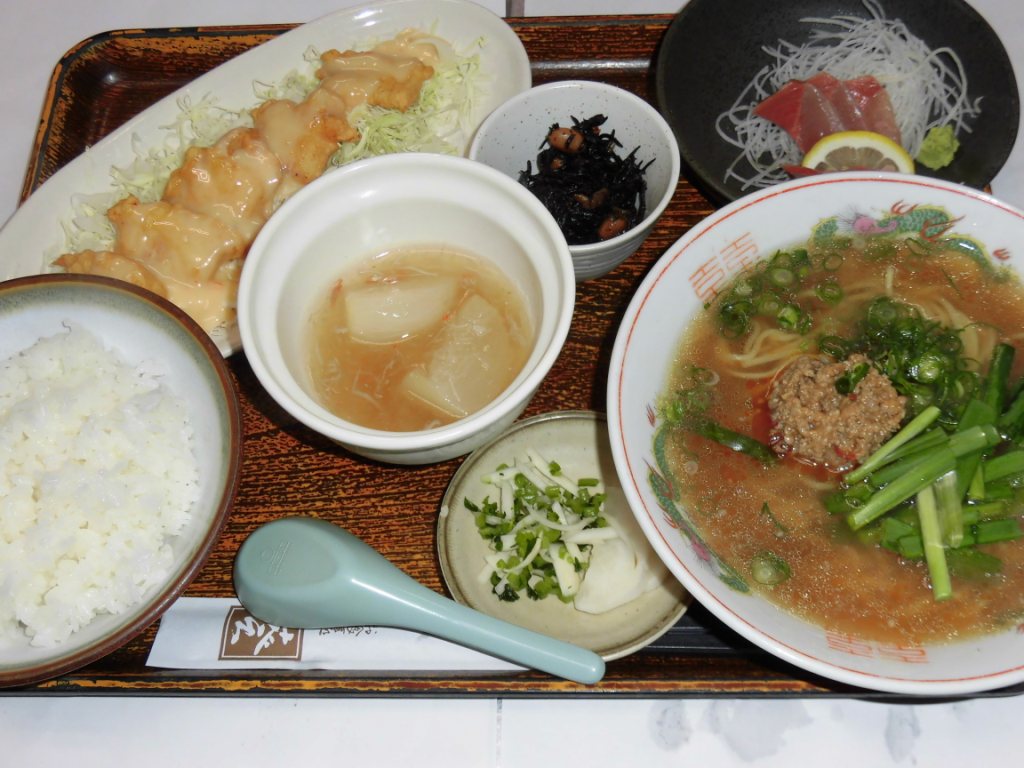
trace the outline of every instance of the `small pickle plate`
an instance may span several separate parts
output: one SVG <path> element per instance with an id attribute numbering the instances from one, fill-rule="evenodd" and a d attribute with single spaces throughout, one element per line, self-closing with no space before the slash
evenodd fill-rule
<path id="1" fill-rule="evenodd" d="M 675 579 L 670 576 L 658 587 L 617 608 L 598 614 L 586 613 L 553 597 L 537 601 L 524 597 L 514 602 L 502 601 L 492 592 L 490 582 L 483 574 L 489 543 L 479 534 L 472 513 L 465 507 L 464 499 L 478 503 L 495 490 L 481 479 L 503 464 L 510 464 L 532 447 L 549 460 L 557 462 L 569 477 L 598 477 L 609 494 L 607 509 L 614 514 L 632 516 L 619 487 L 609 447 L 605 416 L 591 411 L 564 411 L 541 414 L 519 422 L 501 436 L 471 454 L 455 473 L 442 501 L 437 530 L 438 555 L 444 580 L 454 600 L 497 618 L 590 649 L 608 661 L 628 655 L 650 644 L 673 626 L 686 610 L 690 597 Z"/>

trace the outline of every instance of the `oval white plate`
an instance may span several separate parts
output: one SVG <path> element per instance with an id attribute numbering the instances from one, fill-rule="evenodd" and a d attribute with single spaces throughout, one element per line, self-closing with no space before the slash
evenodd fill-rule
<path id="1" fill-rule="evenodd" d="M 224 107 L 238 110 L 253 107 L 260 101 L 254 92 L 254 83 L 276 83 L 291 73 L 311 66 L 303 57 L 310 47 L 321 50 L 365 47 L 374 41 L 391 37 L 404 29 L 415 28 L 433 32 L 460 52 L 470 49 L 478 39 L 483 91 L 470 122 L 477 126 L 498 104 L 531 86 L 529 59 L 520 40 L 504 20 L 477 4 L 463 0 L 392 0 L 341 11 L 298 27 L 215 68 L 138 114 L 52 176 L 16 211 L 0 233 L 0 280 L 52 271 L 47 265 L 61 253 L 64 243 L 62 224 L 71 220 L 74 196 L 113 191 L 111 169 L 128 166 L 137 156 L 135 152 L 163 146 L 186 98 L 195 105 L 207 97 Z M 225 357 L 241 348 L 235 323 L 211 334 Z M 464 136 L 461 149 L 464 153 L 471 136 Z"/>
<path id="2" fill-rule="evenodd" d="M 510 463 L 530 446 L 542 451 L 547 459 L 558 462 L 569 476 L 601 478 L 610 491 L 608 504 L 619 503 L 621 514 L 631 514 L 618 487 L 604 417 L 589 411 L 566 411 L 540 415 L 521 421 L 500 437 L 476 451 L 458 468 L 443 499 L 437 530 L 439 558 L 445 583 L 455 600 L 481 612 L 540 633 L 590 649 L 608 661 L 630 654 L 648 645 L 672 627 L 685 612 L 689 598 L 678 581 L 670 577 L 661 586 L 620 607 L 601 614 L 588 614 L 554 598 L 536 601 L 526 597 L 514 602 L 502 602 L 494 595 L 487 580 L 479 578 L 490 546 L 479 534 L 472 514 L 463 506 L 465 497 L 479 503 L 489 490 L 480 479 L 503 463 Z"/>

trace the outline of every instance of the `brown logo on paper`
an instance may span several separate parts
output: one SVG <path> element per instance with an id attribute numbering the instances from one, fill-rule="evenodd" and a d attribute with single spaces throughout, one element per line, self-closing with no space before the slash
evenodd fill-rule
<path id="1" fill-rule="evenodd" d="M 302 659 L 303 630 L 280 627 L 258 620 L 240 606 L 232 606 L 228 611 L 223 628 L 219 658 L 223 660 L 266 658 L 298 660 Z"/>

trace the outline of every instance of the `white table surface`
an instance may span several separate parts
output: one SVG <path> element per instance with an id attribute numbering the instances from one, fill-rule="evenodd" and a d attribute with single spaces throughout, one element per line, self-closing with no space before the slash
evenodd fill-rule
<path id="1" fill-rule="evenodd" d="M 370 765 L 513 767 L 568 761 L 587 766 L 743 765 L 790 768 L 823 759 L 831 766 L 937 766 L 987 763 L 1019 754 L 1019 728 L 1024 719 L 1024 696 L 949 703 L 902 705 L 847 700 L 621 699 L 308 699 L 47 697 L 0 696 L 0 765 L 69 766 L 276 766 L 326 759 Z M 111 29 L 306 21 L 357 2 L 344 0 L 5 0 L 0 8 L 0 76 L 4 84 L 0 120 L 0 222 L 14 212 L 46 85 L 53 66 L 69 47 L 88 36 Z M 674 12 L 684 0 L 524 0 L 526 15 L 617 12 Z M 1024 83 L 1024 4 L 1019 0 L 972 0 L 1002 37 L 1014 63 L 1018 81 Z M 995 194 L 1024 207 L 1024 139 L 1020 138 L 1010 161 L 993 183 Z M 504 15 L 504 0 L 478 0 L 480 4 Z"/>

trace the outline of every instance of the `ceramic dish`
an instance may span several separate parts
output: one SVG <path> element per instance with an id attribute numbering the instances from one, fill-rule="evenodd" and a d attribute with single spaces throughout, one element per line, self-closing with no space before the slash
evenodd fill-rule
<path id="1" fill-rule="evenodd" d="M 310 48 L 323 51 L 333 48 L 364 47 L 409 28 L 430 30 L 453 45 L 458 52 L 473 52 L 478 41 L 482 92 L 469 121 L 471 128 L 507 98 L 531 86 L 529 60 L 519 38 L 501 18 L 475 3 L 458 0 L 392 0 L 344 10 L 296 28 L 229 61 L 163 99 L 121 126 L 51 177 L 17 211 L 0 233 L 0 280 L 50 271 L 49 265 L 64 249 L 63 227 L 71 220 L 83 195 L 113 192 L 112 168 L 125 168 L 138 158 L 138 153 L 163 148 L 175 135 L 175 127 L 185 104 L 196 105 L 210 100 L 218 106 L 241 111 L 259 103 L 253 88 L 256 83 L 278 83 L 294 72 L 314 72 L 315 66 L 303 57 Z M 211 334 L 224 355 L 240 349 L 235 323 L 218 328 Z M 449 137 L 459 151 L 464 152 L 469 135 Z"/>
<path id="2" fill-rule="evenodd" d="M 572 322 L 576 288 L 568 248 L 552 216 L 530 192 L 494 169 L 467 159 L 420 153 L 401 153 L 352 163 L 314 181 L 285 202 L 260 233 L 250 251 L 239 289 L 239 323 L 248 361 L 261 384 L 281 406 L 302 423 L 364 457 L 388 463 L 425 464 L 464 455 L 500 434 L 520 415 L 559 356 Z M 310 323 L 329 286 L 384 252 L 405 250 L 449 250 L 494 266 L 508 279 L 508 290 L 520 295 L 530 330 L 524 341 L 524 360 L 502 391 L 481 395 L 470 385 L 500 374 L 501 359 L 491 360 L 483 350 L 512 344 L 488 329 L 487 315 L 462 314 L 468 302 L 457 305 L 451 325 L 475 330 L 448 343 L 438 341 L 422 367 L 433 382 L 431 409 L 418 412 L 419 418 L 439 421 L 438 409 L 449 418 L 438 426 L 402 431 L 369 427 L 341 417 L 327 407 L 309 369 Z M 417 402 L 414 388 L 401 389 L 403 379 L 377 361 L 381 383 L 376 408 L 412 406 Z M 400 329 L 414 338 L 396 343 L 422 346 L 429 330 L 445 323 L 438 317 L 420 330 Z M 380 304 L 401 319 L 404 300 L 389 299 L 394 304 Z M 420 302 L 444 307 L 436 293 Z M 366 313 L 373 318 L 385 315 L 384 308 Z"/>
<path id="3" fill-rule="evenodd" d="M 813 25 L 801 22 L 806 17 L 830 17 L 841 13 L 866 17 L 867 9 L 859 0 L 801 0 L 767 5 L 756 0 L 692 0 L 684 6 L 665 33 L 656 61 L 655 77 L 658 106 L 677 135 L 685 173 L 716 204 L 726 203 L 754 190 L 724 176 L 739 151 L 724 141 L 715 130 L 718 115 L 730 108 L 752 77 L 772 60 L 762 48 L 781 39 L 796 44 L 806 40 Z M 933 173 L 922 167 L 918 172 L 981 189 L 986 186 L 1003 166 L 1014 144 L 1019 122 L 1019 93 L 1009 58 L 997 35 L 982 17 L 963 0 L 935 0 L 926 4 L 912 0 L 888 0 L 881 4 L 887 18 L 903 20 L 911 31 L 934 49 L 949 45 L 963 61 L 971 97 L 981 98 L 981 112 L 951 165 Z"/>
<path id="4" fill-rule="evenodd" d="M 1024 240 L 1024 213 L 968 187 L 912 175 L 839 173 L 785 183 L 738 200 L 700 222 L 665 252 L 640 285 L 620 325 L 611 357 L 607 401 L 612 453 L 623 490 L 651 544 L 692 595 L 732 629 L 773 654 L 815 674 L 863 688 L 913 695 L 950 696 L 994 689 L 1024 681 L 1024 646 L 1019 623 L 992 634 L 946 643 L 883 642 L 817 625 L 779 608 L 754 588 L 752 572 L 745 563 L 729 562 L 711 547 L 699 527 L 708 518 L 679 501 L 686 477 L 669 466 L 663 454 L 664 421 L 656 415 L 686 327 L 726 280 L 746 264 L 819 235 L 858 233 L 881 245 L 898 237 L 947 238 L 951 246 L 995 264 L 1005 264 L 1019 270 L 1024 261 L 1017 245 Z M 699 464 L 683 472 L 701 472 Z"/>
<path id="5" fill-rule="evenodd" d="M 657 639 L 675 624 L 686 610 L 688 596 L 674 579 L 620 607 L 602 614 L 589 614 L 553 598 L 538 601 L 522 598 L 514 603 L 499 601 L 480 574 L 490 545 L 480 536 L 471 513 L 463 505 L 465 498 L 478 502 L 488 493 L 480 478 L 503 463 L 509 463 L 529 447 L 539 448 L 552 460 L 558 461 L 569 476 L 598 476 L 608 485 L 609 505 L 629 515 L 616 484 L 604 416 L 588 411 L 566 411 L 539 415 L 520 422 L 499 438 L 475 451 L 456 472 L 444 497 L 437 527 L 438 554 L 445 583 L 456 601 L 500 619 L 590 649 L 608 661 L 635 652 Z"/>
<path id="6" fill-rule="evenodd" d="M 593 279 L 608 273 L 635 252 L 651 232 L 675 193 L 680 171 L 679 151 L 672 130 L 661 115 L 648 103 L 629 91 L 612 85 L 590 81 L 558 81 L 532 88 L 511 98 L 492 112 L 481 124 L 470 144 L 469 157 L 491 166 L 517 180 L 530 163 L 535 173 L 538 149 L 553 124 L 570 126 L 572 117 L 582 121 L 600 113 L 608 118 L 601 128 L 602 133 L 614 134 L 620 145 L 617 153 L 623 158 L 635 150 L 637 161 L 646 168 L 645 217 L 631 228 L 614 237 L 592 243 L 569 245 L 577 281 Z"/>
<path id="7" fill-rule="evenodd" d="M 35 344 L 39 339 L 61 332 L 70 318 L 131 364 L 159 374 L 170 393 L 187 403 L 194 436 L 193 445 L 199 469 L 199 497 L 193 504 L 190 521 L 182 532 L 168 542 L 173 552 L 166 577 L 143 593 L 140 601 L 120 614 L 101 613 L 58 646 L 36 648 L 25 638 L 0 639 L 0 687 L 18 685 L 50 678 L 85 665 L 116 650 L 145 629 L 165 611 L 197 575 L 214 546 L 230 512 L 240 479 L 242 430 L 240 406 L 226 363 L 206 334 L 176 307 L 153 295 L 122 282 L 103 278 L 48 274 L 0 283 L 0 360 L 4 360 Z"/>

